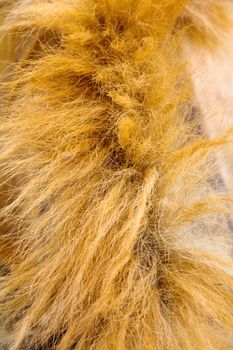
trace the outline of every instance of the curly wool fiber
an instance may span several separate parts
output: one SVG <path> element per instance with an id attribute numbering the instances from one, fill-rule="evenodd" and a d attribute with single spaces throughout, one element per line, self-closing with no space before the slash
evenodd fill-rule
<path id="1" fill-rule="evenodd" d="M 211 350 L 229 350 L 233 345 L 232 333 L 233 325 L 233 281 L 232 242 L 228 231 L 227 218 L 232 212 L 232 198 L 214 185 L 216 169 L 212 154 L 217 149 L 227 146 L 227 134 L 215 140 L 208 140 L 198 131 L 199 121 L 192 118 L 192 86 L 182 46 L 185 38 L 198 37 L 203 45 L 208 46 L 209 39 L 217 45 L 218 35 L 223 35 L 227 16 L 224 8 L 231 2 L 205 1 L 206 7 L 200 1 L 170 0 L 37 0 L 33 1 L 6 1 L 2 11 L 1 40 L 2 82 L 1 86 L 0 163 L 1 211 L 0 259 L 9 270 L 1 279 L 0 299 L 0 320 L 13 335 L 10 349 L 107 350 Z M 215 10 L 214 15 L 208 11 L 213 4 Z M 203 15 L 197 18 L 198 9 Z"/>

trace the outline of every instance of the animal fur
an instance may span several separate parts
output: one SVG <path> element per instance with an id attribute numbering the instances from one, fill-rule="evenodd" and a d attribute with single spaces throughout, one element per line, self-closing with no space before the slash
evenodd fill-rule
<path id="1" fill-rule="evenodd" d="M 9 349 L 107 350 L 228 350 L 233 348 L 233 277 L 232 238 L 228 223 L 232 212 L 232 195 L 219 182 L 219 166 L 215 160 L 217 152 L 226 150 L 230 146 L 231 129 L 209 140 L 202 130 L 201 115 L 193 110 L 203 109 L 193 86 L 193 70 L 187 52 L 202 50 L 207 53 L 214 52 L 225 40 L 232 24 L 230 14 L 231 1 L 205 0 L 47 0 L 1 1 L 1 97 L 0 152 L 1 216 L 0 258 L 5 271 L 1 278 L 0 299 L 0 317 L 2 328 L 10 334 Z"/>
<path id="2" fill-rule="evenodd" d="M 191 58 L 193 73 L 193 79 L 197 101 L 203 112 L 202 119 L 203 128 L 210 138 L 215 138 L 221 132 L 223 133 L 233 125 L 233 42 L 232 29 L 221 45 L 213 51 L 209 51 L 202 47 L 189 47 L 188 52 L 190 58 Z M 233 151 L 233 145 L 224 150 L 219 150 L 218 160 L 222 178 L 224 179 L 225 184 L 231 192 L 233 189 L 233 183 L 232 179 L 233 173 L 233 161 L 232 157 Z"/>

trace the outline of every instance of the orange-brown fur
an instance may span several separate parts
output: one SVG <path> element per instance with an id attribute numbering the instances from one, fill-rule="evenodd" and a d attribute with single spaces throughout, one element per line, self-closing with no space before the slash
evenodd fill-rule
<path id="1" fill-rule="evenodd" d="M 200 116 L 193 117 L 193 108 L 196 102 L 192 85 L 192 74 L 187 57 L 186 45 L 200 45 L 207 50 L 214 50 L 224 38 L 231 24 L 227 11 L 231 1 L 139 0 L 38 0 L 33 1 L 3 1 L 1 19 L 1 82 L 0 168 L 2 232 L 0 238 L 0 260 L 9 270 L 1 279 L 0 298 L 0 319 L 3 326 L 11 335 L 9 342 L 10 349 L 23 349 L 94 350 L 227 350 L 233 347 L 233 277 L 232 240 L 228 223 L 232 210 L 232 197 L 217 181 L 219 173 L 215 158 L 215 152 L 230 146 L 231 129 L 209 140 L 200 129 Z"/>

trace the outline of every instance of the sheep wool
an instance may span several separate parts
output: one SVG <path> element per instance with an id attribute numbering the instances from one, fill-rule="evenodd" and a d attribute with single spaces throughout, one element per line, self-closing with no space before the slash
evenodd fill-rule
<path id="1" fill-rule="evenodd" d="M 210 139 L 203 130 L 201 109 L 196 101 L 189 55 L 198 48 L 206 52 L 213 52 L 223 44 L 233 24 L 232 1 L 225 0 L 0 0 L 0 108 L 1 112 L 0 135 L 0 259 L 1 266 L 0 307 L 1 342 L 10 350 L 233 350 L 233 270 L 231 220 L 233 197 L 221 177 L 216 152 L 223 151 L 231 145 L 232 129 L 226 130 Z"/>

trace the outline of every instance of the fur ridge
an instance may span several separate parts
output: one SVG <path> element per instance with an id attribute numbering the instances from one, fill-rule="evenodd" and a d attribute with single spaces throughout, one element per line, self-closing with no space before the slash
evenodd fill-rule
<path id="1" fill-rule="evenodd" d="M 0 303 L 0 320 L 13 336 L 9 349 L 106 350 L 227 350 L 233 347 L 233 278 L 232 239 L 228 223 L 232 210 L 232 196 L 216 184 L 218 171 L 214 155 L 217 150 L 228 147 L 230 131 L 210 141 L 200 130 L 200 117 L 193 119 L 193 94 L 192 83 L 183 46 L 194 37 L 205 38 L 198 43 L 208 46 L 208 38 L 217 45 L 218 36 L 228 28 L 221 26 L 222 15 L 228 18 L 226 9 L 231 1 L 139 0 L 38 0 L 9 2 L 3 8 L 0 42 L 9 44 L 2 64 L 0 144 L 1 225 L 0 246 L 0 260 L 10 270 L 1 277 Z M 209 11 L 213 4 L 215 12 Z"/>

